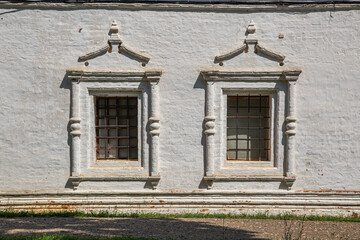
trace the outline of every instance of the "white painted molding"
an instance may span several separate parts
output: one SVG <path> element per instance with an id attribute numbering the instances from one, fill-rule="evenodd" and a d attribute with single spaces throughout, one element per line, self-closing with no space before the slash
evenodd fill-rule
<path id="1" fill-rule="evenodd" d="M 42 192 L 0 193 L 0 209 L 5 210 L 10 208 L 17 211 L 38 209 L 36 211 L 77 210 L 87 211 L 92 210 L 96 211 L 133 212 L 137 213 L 141 212 L 186 213 L 202 212 L 206 209 L 205 213 L 229 213 L 236 214 L 261 212 L 271 214 L 282 214 L 287 211 L 293 214 L 308 215 L 346 215 L 351 216 L 354 212 L 360 214 L 360 192 L 334 191 L 288 191 L 276 190 L 272 191 L 260 190 L 258 191 L 218 190 L 181 191 L 143 190 L 141 191 L 72 191 L 62 192 L 56 191 Z"/>
<path id="2" fill-rule="evenodd" d="M 145 181 L 150 183 L 153 187 L 155 190 L 157 185 L 160 180 L 160 176 L 77 176 L 75 177 L 71 177 L 70 176 L 69 181 L 73 184 L 74 190 L 77 190 L 81 182 L 88 182 L 86 181 L 92 182 L 96 182 L 101 181 L 99 182 L 116 181 Z"/>
<path id="3" fill-rule="evenodd" d="M 247 46 L 248 45 L 244 44 L 243 45 L 230 51 L 231 52 L 224 53 L 224 54 L 219 56 L 215 56 L 215 60 L 217 61 L 221 61 L 233 58 L 234 57 L 237 55 L 241 54 L 246 48 Z"/>
<path id="4" fill-rule="evenodd" d="M 107 45 L 94 49 L 94 50 L 79 57 L 79 61 L 85 61 L 93 58 L 97 58 L 96 57 L 101 55 L 104 54 L 109 51 L 110 47 L 109 44 L 105 44 Z"/>
<path id="5" fill-rule="evenodd" d="M 113 21 L 110 28 L 110 34 L 107 45 L 101 47 L 80 56 L 78 60 L 81 61 L 85 61 L 90 59 L 95 58 L 107 52 L 112 52 L 114 48 L 115 49 L 117 48 L 118 53 L 125 53 L 137 59 L 146 62 L 150 61 L 150 57 L 145 54 L 138 51 L 134 50 L 127 46 L 123 44 L 120 38 L 119 33 L 119 28 L 117 23 L 114 19 Z"/>
<path id="6" fill-rule="evenodd" d="M 159 95 L 158 82 L 152 81 L 150 84 L 151 96 L 150 94 L 151 100 L 151 105 L 149 123 L 149 134 L 151 139 L 150 144 L 150 157 L 151 155 L 150 162 L 151 162 L 150 167 L 150 176 L 156 177 L 160 175 L 158 171 L 159 155 L 159 146 L 160 124 L 160 115 L 159 110 L 160 112 L 159 103 L 160 100 Z M 156 184 L 152 186 L 156 187 L 157 183 Z"/>
<path id="7" fill-rule="evenodd" d="M 296 119 L 295 114 L 295 90 L 296 82 L 302 70 L 297 69 L 295 70 L 288 70 L 280 71 L 276 70 L 272 71 L 223 71 L 217 70 L 201 71 L 201 75 L 206 82 L 206 115 L 204 119 L 204 132 L 206 139 L 205 173 L 203 179 L 208 189 L 211 189 L 215 181 L 247 181 L 284 182 L 286 185 L 288 190 L 290 190 L 296 178 L 295 171 L 295 123 Z M 274 82 L 281 81 L 287 81 L 288 83 L 287 97 L 286 122 L 286 129 L 285 133 L 286 138 L 285 159 L 285 165 L 286 169 L 284 175 L 276 176 L 267 175 L 251 176 L 217 176 L 214 170 L 214 149 L 218 147 L 214 142 L 215 127 L 214 96 L 214 84 L 221 81 L 234 82 L 244 82 L 251 81 L 255 82 L 268 81 Z"/>
<path id="8" fill-rule="evenodd" d="M 210 81 L 206 81 L 206 115 L 204 119 L 204 132 L 206 139 L 205 165 L 205 176 L 213 176 L 214 172 L 214 148 L 215 142 L 214 138 L 215 132 L 215 122 L 216 118 L 214 115 L 214 82 Z"/>
<path id="9" fill-rule="evenodd" d="M 159 81 L 163 71 L 154 70 L 144 71 L 117 71 L 119 72 L 113 71 L 94 71 L 74 70 L 70 69 L 66 71 L 70 80 L 79 82 L 84 81 L 94 81 L 98 82 L 105 81 L 121 81 L 125 82 L 154 81 Z"/>
<path id="10" fill-rule="evenodd" d="M 71 116 L 69 122 L 70 126 L 71 146 L 71 176 L 78 176 L 79 174 L 79 167 L 80 157 L 81 153 L 80 148 L 81 124 L 80 126 L 81 120 L 80 115 L 79 100 L 80 102 L 79 84 L 76 82 L 72 82 L 71 103 Z"/>
<path id="11" fill-rule="evenodd" d="M 119 47 L 119 53 L 123 52 L 122 51 L 136 58 L 144 61 L 147 62 L 150 60 L 150 57 L 148 56 L 143 55 L 145 54 L 141 54 L 129 47 L 124 44 L 121 44 Z"/>
<path id="12" fill-rule="evenodd" d="M 269 57 L 277 60 L 282 61 L 286 58 L 285 57 L 284 55 L 280 53 L 265 47 L 259 44 L 256 44 L 255 48 L 256 52 L 259 52 Z"/>
<path id="13" fill-rule="evenodd" d="M 69 69 L 67 72 L 67 77 L 72 83 L 72 89 L 71 98 L 72 106 L 70 122 L 70 134 L 72 138 L 71 153 L 71 165 L 72 167 L 70 181 L 73 184 L 74 190 L 78 189 L 81 182 L 88 181 L 146 181 L 150 183 L 155 190 L 160 180 L 160 173 L 158 172 L 159 152 L 160 119 L 158 83 L 163 72 L 157 70 L 141 71 L 123 71 L 119 72 L 109 71 L 89 71 Z M 88 176 L 81 174 L 80 164 L 81 130 L 80 105 L 80 94 L 79 89 L 82 82 L 122 82 L 119 86 L 131 82 L 148 82 L 150 91 L 150 115 L 148 120 L 149 124 L 150 148 L 150 158 L 149 162 L 150 168 L 148 176 L 139 176 L 135 175 L 123 176 Z M 87 92 L 83 92 L 83 94 L 88 94 Z"/>
<path id="14" fill-rule="evenodd" d="M 273 176 L 265 176 L 261 175 L 259 176 L 213 176 L 207 177 L 209 176 L 204 176 L 204 180 L 208 187 L 208 189 L 212 189 L 213 182 L 217 181 L 222 182 L 230 182 L 234 181 L 243 182 L 281 182 L 285 183 L 289 191 L 296 179 L 296 177 Z"/>
<path id="15" fill-rule="evenodd" d="M 355 2 L 343 3 L 334 3 L 330 4 L 326 3 L 313 3 L 281 4 L 224 4 L 197 4 L 175 3 L 158 3 L 154 4 L 142 3 L 122 3 L 118 2 L 114 3 L 109 2 L 95 3 L 88 3 L 84 2 L 80 4 L 79 3 L 61 2 L 26 2 L 4 1 L 0 1 L 0 7 L 4 8 L 37 9 L 111 9 L 144 10 L 168 10 L 195 11 L 202 11 L 219 12 L 217 11 L 241 12 L 276 11 L 328 11 L 355 10 L 360 9 L 360 4 Z"/>
<path id="16" fill-rule="evenodd" d="M 289 177 L 294 177 L 295 175 L 295 142 L 296 126 L 295 103 L 296 86 L 296 82 L 294 81 L 289 81 L 288 86 L 288 91 L 287 100 L 288 102 L 287 106 L 286 129 L 285 136 L 286 134 L 286 141 L 285 152 L 287 164 L 286 176 Z"/>
<path id="17" fill-rule="evenodd" d="M 282 62 L 285 58 L 285 55 L 282 54 L 276 51 L 270 49 L 263 46 L 258 43 L 258 39 L 256 35 L 256 30 L 255 25 L 253 21 L 251 21 L 247 28 L 247 35 L 242 46 L 219 56 L 216 56 L 215 59 L 217 61 L 229 60 L 240 54 L 244 52 L 247 52 L 247 49 L 249 49 L 249 45 L 254 45 L 254 52 L 256 53 L 260 53 L 264 55 L 265 55 L 271 59 Z"/>
<path id="18" fill-rule="evenodd" d="M 206 81 L 215 81 L 213 82 L 220 81 L 296 81 L 302 71 L 298 69 L 293 70 L 276 71 L 236 71 L 214 70 L 205 70 L 201 71 L 202 78 Z"/>

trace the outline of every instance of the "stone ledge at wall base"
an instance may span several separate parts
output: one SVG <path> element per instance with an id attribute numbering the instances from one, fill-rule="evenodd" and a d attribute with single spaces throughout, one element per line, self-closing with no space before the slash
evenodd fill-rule
<path id="1" fill-rule="evenodd" d="M 244 192 L 240 191 L 213 191 L 215 190 L 174 192 L 168 191 L 151 190 L 147 191 L 115 191 L 107 192 L 103 191 L 91 192 L 78 191 L 64 192 L 10 193 L 4 193 L 0 194 L 0 211 L 33 211 L 37 212 L 60 211 L 74 211 L 97 212 L 105 211 L 111 213 L 147 213 L 151 212 L 155 213 L 170 214 L 174 213 L 181 214 L 187 213 L 218 214 L 247 214 L 251 215 L 260 213 L 274 215 L 289 213 L 296 215 L 341 216 L 355 216 L 360 213 L 360 191 L 354 191 L 248 191 Z"/>

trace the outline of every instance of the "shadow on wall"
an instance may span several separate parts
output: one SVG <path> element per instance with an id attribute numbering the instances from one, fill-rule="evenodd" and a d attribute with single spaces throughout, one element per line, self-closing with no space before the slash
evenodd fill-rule
<path id="1" fill-rule="evenodd" d="M 107 218 L 70 218 L 58 217 L 56 218 L 6 218 L 0 219 L 0 235 L 5 236 L 44 234 L 51 235 L 75 235 L 80 236 L 84 235 L 101 236 L 121 236 L 142 237 L 160 239 L 259 239 L 254 236 L 256 233 L 240 229 L 238 225 L 235 229 L 226 225 L 227 219 L 212 219 L 211 221 L 205 220 L 162 218 Z"/>
<path id="2" fill-rule="evenodd" d="M 193 87 L 195 89 L 203 89 L 204 91 L 204 103 L 206 103 L 206 99 L 205 101 L 206 95 L 206 85 L 201 74 L 199 74 Z M 207 165 L 206 164 L 206 157 L 205 155 L 206 151 L 206 147 L 205 136 L 203 132 L 200 142 L 203 147 L 203 166 Z M 207 188 L 207 184 L 202 180 L 199 185 L 198 188 L 202 189 L 206 189 Z M 206 115 L 206 104 L 203 104 L 203 109 L 204 119 Z M 205 127 L 205 120 L 203 120 L 202 123 L 202 131 L 204 131 Z M 205 175 L 205 167 L 204 169 L 204 177 Z"/>
<path id="3" fill-rule="evenodd" d="M 67 72 L 64 76 L 62 81 L 59 87 L 62 89 L 66 89 L 69 91 L 69 95 L 70 93 L 69 99 L 71 99 L 71 82 L 70 82 L 68 77 L 68 73 Z M 71 154 L 70 149 L 71 143 L 70 126 L 70 122 L 68 122 L 66 127 L 67 129 L 68 134 L 67 143 L 69 147 L 69 161 L 71 158 Z M 70 100 L 69 112 L 68 119 L 70 119 L 71 115 L 72 103 Z M 72 167 L 71 164 L 72 164 L 70 160 L 69 164 L 70 168 L 69 175 L 71 175 L 71 171 Z M 65 187 L 70 187 L 69 182 L 68 184 L 67 182 Z"/>

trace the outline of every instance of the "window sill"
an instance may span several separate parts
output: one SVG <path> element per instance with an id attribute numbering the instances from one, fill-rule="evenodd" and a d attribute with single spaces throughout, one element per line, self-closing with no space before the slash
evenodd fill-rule
<path id="1" fill-rule="evenodd" d="M 217 175 L 219 176 L 204 176 L 203 180 L 204 180 L 206 184 L 208 189 L 212 189 L 213 182 L 217 181 L 226 182 L 237 182 L 235 181 L 242 182 L 284 182 L 289 190 L 290 190 L 292 186 L 296 179 L 296 177 L 286 177 L 281 175 L 267 176 L 260 175 L 250 176 L 243 175 L 235 176 L 221 176 Z"/>
<path id="2" fill-rule="evenodd" d="M 150 185 L 151 183 L 153 189 L 157 189 L 156 188 L 160 180 L 160 176 L 73 176 L 75 177 L 70 177 L 69 180 L 72 184 L 74 188 L 76 191 L 81 182 L 97 182 L 102 181 L 100 182 L 113 181 L 141 181 L 150 182 Z"/>

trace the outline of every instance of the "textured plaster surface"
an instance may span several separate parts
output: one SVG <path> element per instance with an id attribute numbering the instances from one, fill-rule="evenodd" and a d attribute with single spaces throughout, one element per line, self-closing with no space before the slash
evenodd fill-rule
<path id="1" fill-rule="evenodd" d="M 53 191 L 64 191 L 70 172 L 70 139 L 68 133 L 68 123 L 70 112 L 70 84 L 66 79 L 66 69 L 75 68 L 90 70 L 135 70 L 160 69 L 164 72 L 159 83 L 161 122 L 159 169 L 161 179 L 158 188 L 162 190 L 195 190 L 205 186 L 201 183 L 204 172 L 204 150 L 203 121 L 205 113 L 205 84 L 199 76 L 201 69 L 262 70 L 279 70 L 294 66 L 303 70 L 297 82 L 296 105 L 297 128 L 296 141 L 296 179 L 293 190 L 360 190 L 360 112 L 359 108 L 360 90 L 359 78 L 360 74 L 360 29 L 360 11 L 274 12 L 233 12 L 118 10 L 90 9 L 79 10 L 23 9 L 1 9 L 0 14 L 0 78 L 1 82 L 0 101 L 0 192 Z M 152 56 L 150 61 L 144 68 L 138 61 L 116 53 L 106 54 L 88 61 L 89 65 L 77 61 L 79 56 L 106 43 L 110 24 L 114 19 L 119 23 L 121 40 L 133 48 Z M 262 44 L 286 55 L 285 64 L 282 68 L 278 63 L 250 52 L 224 62 L 222 68 L 214 61 L 214 57 L 241 45 L 245 37 L 246 28 L 251 19 L 257 27 L 257 35 Z M 279 189 L 279 185 L 272 183 L 231 182 L 214 185 L 218 189 Z M 121 183 L 110 183 L 115 190 L 143 189 L 144 183 Z M 104 182 L 87 187 L 94 190 L 104 188 Z M 285 38 L 279 39 L 279 34 L 283 34 Z"/>

